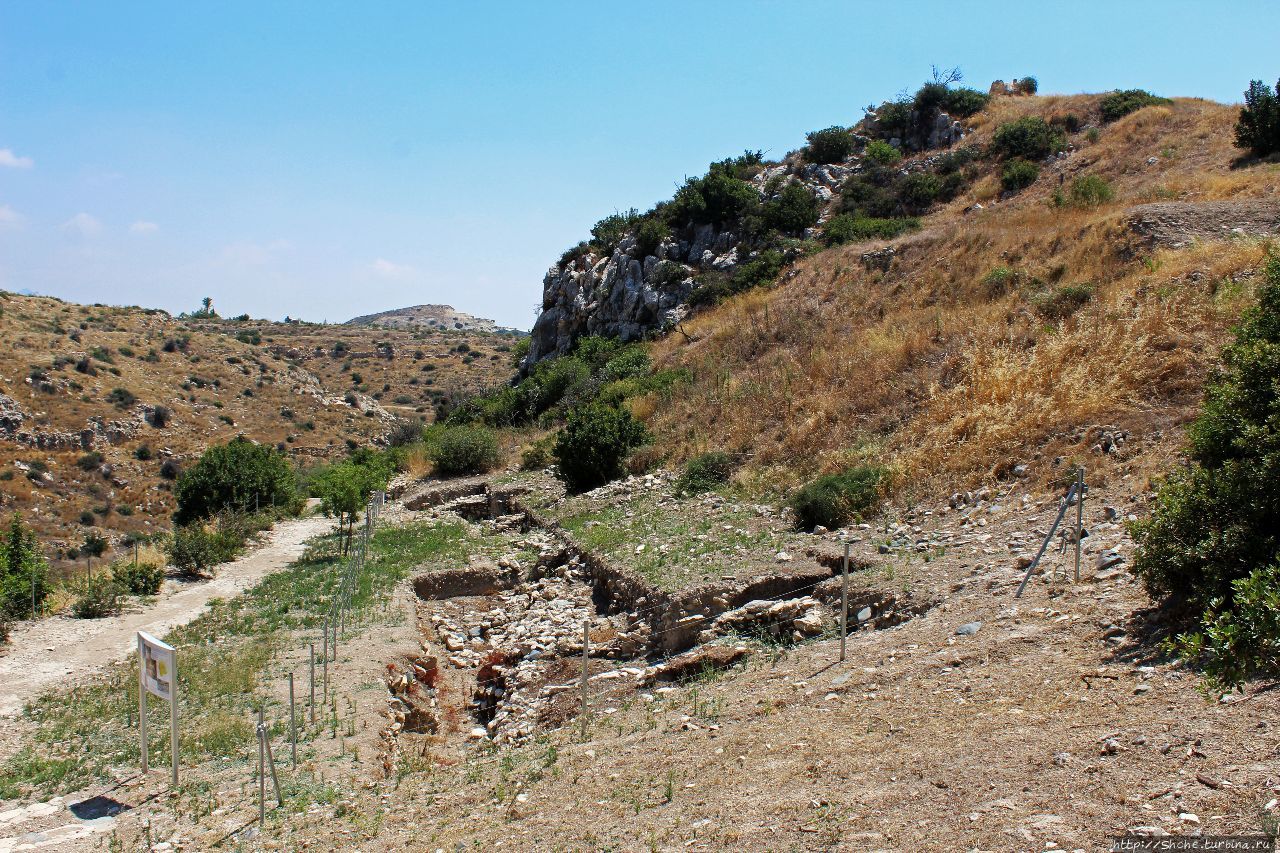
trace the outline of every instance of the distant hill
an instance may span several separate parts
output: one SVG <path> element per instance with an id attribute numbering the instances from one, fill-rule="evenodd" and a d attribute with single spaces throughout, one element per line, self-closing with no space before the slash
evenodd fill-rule
<path id="1" fill-rule="evenodd" d="M 424 328 L 437 328 L 447 330 L 485 332 L 501 331 L 494 321 L 457 311 L 451 305 L 425 304 L 360 316 L 347 321 L 345 325 L 364 326 L 377 326 L 399 329 Z"/>

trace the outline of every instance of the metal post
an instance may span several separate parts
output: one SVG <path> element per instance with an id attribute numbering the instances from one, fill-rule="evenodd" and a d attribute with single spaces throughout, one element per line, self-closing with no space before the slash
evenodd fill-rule
<path id="1" fill-rule="evenodd" d="M 1037 554 L 1028 568 L 1026 573 L 1015 594 L 1015 598 L 1020 598 L 1032 574 L 1040 561 L 1056 530 L 1061 523 L 1075 490 L 1075 484 L 1072 484 L 1066 497 L 1061 502 L 1059 512 Z"/>
<path id="2" fill-rule="evenodd" d="M 1077 506 L 1075 546 L 1075 558 L 1074 565 L 1076 582 L 1080 582 L 1080 573 L 1083 527 L 1082 523 L 1085 485 L 1084 484 L 1084 468 L 1082 464 L 1078 469 L 1078 477 L 1076 487 L 1076 502 Z"/>
<path id="3" fill-rule="evenodd" d="M 177 655 L 175 651 L 173 655 L 173 671 L 171 681 L 170 701 L 172 770 L 172 783 L 174 788 L 178 788 L 179 780 L 179 773 L 178 769 L 179 759 L 178 711 L 177 713 L 179 692 Z"/>
<path id="4" fill-rule="evenodd" d="M 584 620 L 583 629 L 583 651 L 580 687 L 581 691 L 581 700 L 582 732 L 585 740 L 587 728 L 587 717 L 589 709 L 588 686 L 589 631 L 589 621 Z"/>
<path id="5" fill-rule="evenodd" d="M 323 668 L 323 701 L 327 704 L 328 699 L 329 679 L 328 673 L 329 653 L 328 647 L 329 639 L 329 631 L 328 622 L 326 621 L 325 626 Z"/>
<path id="6" fill-rule="evenodd" d="M 265 745 L 267 763 L 271 776 L 277 800 L 278 806 L 283 806 L 283 799 L 280 787 L 278 781 L 270 739 L 264 726 L 263 741 Z"/>
<path id="7" fill-rule="evenodd" d="M 297 764 L 297 734 L 295 704 L 294 685 L 294 674 L 291 670 L 289 677 L 290 726 L 291 730 L 291 756 L 292 768 L 296 770 Z"/>
<path id="8" fill-rule="evenodd" d="M 257 729 L 259 749 L 259 764 L 258 768 L 259 784 L 259 818 L 260 826 L 265 823 L 265 730 L 263 719 L 263 708 L 260 702 L 258 712 L 258 720 Z"/>
<path id="9" fill-rule="evenodd" d="M 315 669 L 314 642 L 309 645 L 309 686 L 310 698 L 309 703 L 311 724 L 314 725 L 315 721 Z"/>
<path id="10" fill-rule="evenodd" d="M 848 574 L 851 543 L 845 542 L 844 547 L 842 577 L 841 607 L 840 628 L 841 632 L 840 641 L 840 660 L 844 661 L 846 657 L 847 623 L 848 605 Z"/>
<path id="11" fill-rule="evenodd" d="M 147 692 L 145 682 L 145 669 L 140 652 L 139 657 L 139 714 L 141 758 L 141 768 L 143 775 L 149 771 L 148 761 L 148 737 L 147 714 Z"/>

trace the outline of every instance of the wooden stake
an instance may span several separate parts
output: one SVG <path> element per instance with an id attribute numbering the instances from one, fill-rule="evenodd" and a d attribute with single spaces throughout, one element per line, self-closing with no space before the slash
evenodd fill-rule
<path id="1" fill-rule="evenodd" d="M 314 725 L 315 721 L 315 675 L 314 642 L 309 645 L 309 686 L 310 698 L 309 703 L 311 724 Z"/>
<path id="2" fill-rule="evenodd" d="M 842 574 L 841 612 L 840 621 L 840 660 L 844 661 L 846 657 L 846 650 L 848 603 L 848 575 L 851 543 L 845 542 L 844 547 Z"/>
<path id="3" fill-rule="evenodd" d="M 297 734 L 295 704 L 294 683 L 294 674 L 291 670 L 289 674 L 289 692 L 290 714 L 291 742 L 291 754 L 292 768 L 296 770 L 297 764 Z"/>
<path id="4" fill-rule="evenodd" d="M 1080 582 L 1080 575 L 1082 540 L 1083 527 L 1082 523 L 1085 485 L 1084 480 L 1084 466 L 1079 466 L 1076 492 L 1077 513 L 1076 522 L 1075 551 L 1075 582 Z"/>

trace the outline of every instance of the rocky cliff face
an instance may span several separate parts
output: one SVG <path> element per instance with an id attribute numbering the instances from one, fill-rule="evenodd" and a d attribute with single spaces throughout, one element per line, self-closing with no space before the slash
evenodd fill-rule
<path id="1" fill-rule="evenodd" d="M 381 312 L 357 317 L 347 321 L 345 325 L 368 326 L 376 326 L 399 329 L 412 328 L 433 328 L 446 330 L 463 331 L 496 332 L 498 328 L 494 321 L 457 311 L 450 305 L 426 304 Z"/>
<path id="2" fill-rule="evenodd" d="M 544 275 L 542 309 L 532 329 L 530 350 L 521 368 L 525 374 L 538 361 L 568 353 L 577 339 L 592 334 L 632 341 L 673 327 L 690 311 L 688 300 L 698 275 L 712 270 L 730 274 L 738 265 L 757 256 L 761 247 L 729 227 L 718 229 L 714 225 L 688 226 L 662 241 L 650 255 L 640 250 L 636 233 L 628 234 L 608 253 L 586 244 L 568 253 Z M 844 180 L 862 171 L 862 151 L 871 139 L 884 139 L 907 150 L 948 147 L 963 139 L 966 130 L 943 111 L 917 124 L 925 130 L 915 138 L 900 139 L 880 127 L 875 112 L 870 112 L 854 131 L 855 152 L 841 163 L 821 164 L 806 163 L 799 152 L 792 152 L 780 163 L 768 164 L 749 180 L 763 200 L 791 182 L 800 182 L 816 196 L 821 208 L 818 227 L 805 232 L 806 239 L 819 236 L 821 224 L 834 212 Z M 908 171 L 923 167 L 918 163 L 902 167 Z"/>

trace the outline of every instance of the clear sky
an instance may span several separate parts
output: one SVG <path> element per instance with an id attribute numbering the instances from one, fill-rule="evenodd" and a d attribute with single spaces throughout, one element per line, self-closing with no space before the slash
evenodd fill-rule
<path id="1" fill-rule="evenodd" d="M 617 209 L 646 208 L 712 161 L 751 148 L 777 156 L 802 144 L 804 131 L 858 120 L 863 106 L 919 85 L 934 65 L 962 67 L 966 83 L 985 90 L 992 79 L 1036 75 L 1044 93 L 1142 87 L 1163 94 L 1238 101 L 1250 78 L 1276 81 L 1280 2 L 843 2 L 631 2 L 201 3 L 74 3 L 0 0 L 0 288 L 54 295 L 77 301 L 190 309 L 208 294 L 222 313 L 339 322 L 357 314 L 438 301 L 521 329 L 531 326 L 545 270 L 599 218 Z"/>

